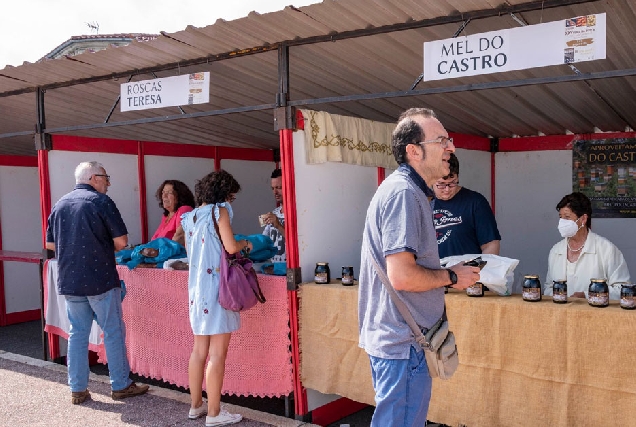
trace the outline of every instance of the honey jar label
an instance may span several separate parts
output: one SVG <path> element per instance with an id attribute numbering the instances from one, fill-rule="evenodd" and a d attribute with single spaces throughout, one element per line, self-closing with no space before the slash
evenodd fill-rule
<path id="1" fill-rule="evenodd" d="M 560 293 L 554 293 L 553 296 L 553 301 L 560 302 L 566 302 L 567 300 L 567 294 L 562 292 L 558 292 Z"/>
<path id="2" fill-rule="evenodd" d="M 624 308 L 636 308 L 636 298 L 633 296 L 623 296 L 620 300 L 620 306 Z"/>
<path id="3" fill-rule="evenodd" d="M 482 295 L 483 292 L 482 289 L 481 285 L 478 284 L 474 284 L 465 289 L 468 295 Z"/>
<path id="4" fill-rule="evenodd" d="M 590 292 L 589 295 L 589 304 L 597 306 L 605 306 L 609 304 L 609 297 L 608 293 L 602 293 Z"/>
<path id="5" fill-rule="evenodd" d="M 354 279 L 353 276 L 349 275 L 343 275 L 341 279 L 342 284 L 353 284 Z"/>
<path id="6" fill-rule="evenodd" d="M 316 273 L 315 276 L 315 283 L 324 284 L 325 284 L 328 282 L 327 278 L 327 274 L 326 272 L 324 273 Z"/>
<path id="7" fill-rule="evenodd" d="M 537 301 L 541 299 L 541 289 L 539 288 L 525 288 L 524 287 L 522 296 L 524 300 L 531 301 Z"/>

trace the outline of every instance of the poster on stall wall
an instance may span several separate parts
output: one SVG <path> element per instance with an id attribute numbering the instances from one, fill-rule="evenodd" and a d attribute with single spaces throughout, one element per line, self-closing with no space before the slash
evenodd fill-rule
<path id="1" fill-rule="evenodd" d="M 205 103 L 209 102 L 210 79 L 208 71 L 177 76 L 120 84 L 120 103 L 122 112 L 138 110 Z"/>
<path id="2" fill-rule="evenodd" d="M 606 16 L 604 13 L 581 16 L 558 21 L 495 31 L 428 42 L 424 42 L 424 80 L 428 81 L 471 76 L 555 65 L 589 61 L 606 58 Z"/>
<path id="3" fill-rule="evenodd" d="M 636 218 L 636 136 L 627 138 L 615 138 L 584 140 L 577 141 L 573 148 L 573 191 L 580 191 L 589 197 L 592 203 L 593 216 L 600 218 Z"/>

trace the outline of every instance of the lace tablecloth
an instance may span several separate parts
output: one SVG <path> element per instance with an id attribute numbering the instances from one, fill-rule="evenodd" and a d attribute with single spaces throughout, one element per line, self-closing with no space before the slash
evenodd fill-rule
<path id="1" fill-rule="evenodd" d="M 130 270 L 125 266 L 117 266 L 119 274 L 126 285 L 127 293 L 123 301 L 123 315 L 126 326 L 126 339 L 128 356 L 132 371 L 140 375 L 165 381 L 183 387 L 188 387 L 188 363 L 193 344 L 193 338 L 188 315 L 188 303 L 187 272 L 158 269 L 139 269 Z M 226 368 L 222 393 L 227 394 L 264 397 L 285 396 L 293 391 L 293 373 L 289 321 L 289 310 L 286 286 L 286 277 L 258 275 L 259 283 L 268 302 L 241 313 L 241 328 L 232 334 L 226 362 Z M 97 347 L 101 362 L 106 362 L 102 344 Z M 64 336 L 64 331 L 52 329 L 48 331 Z M 64 310 L 58 317 L 67 316 Z"/>

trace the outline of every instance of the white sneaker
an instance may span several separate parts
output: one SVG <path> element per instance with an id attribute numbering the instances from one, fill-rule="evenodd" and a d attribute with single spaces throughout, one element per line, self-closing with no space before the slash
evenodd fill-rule
<path id="1" fill-rule="evenodd" d="M 239 422 L 242 420 L 242 416 L 239 414 L 231 414 L 225 410 L 221 410 L 219 414 L 216 417 L 206 416 L 206 427 L 213 427 L 224 426 L 234 424 Z"/>
<path id="2" fill-rule="evenodd" d="M 207 414 L 207 404 L 208 403 L 204 402 L 197 408 L 190 408 L 188 418 L 191 419 L 196 419 L 202 417 L 202 416 Z"/>

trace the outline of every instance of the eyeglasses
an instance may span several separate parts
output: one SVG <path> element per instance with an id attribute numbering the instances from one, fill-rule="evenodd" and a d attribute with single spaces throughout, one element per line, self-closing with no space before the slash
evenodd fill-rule
<path id="1" fill-rule="evenodd" d="M 162 191 L 161 195 L 164 196 L 174 195 L 177 194 L 173 191 Z"/>
<path id="2" fill-rule="evenodd" d="M 443 149 L 445 149 L 450 145 L 448 144 L 453 144 L 453 138 L 443 137 L 444 136 L 432 140 L 428 140 L 419 142 L 419 144 L 438 143 L 440 143 Z"/>
<path id="3" fill-rule="evenodd" d="M 442 184 L 435 184 L 436 188 L 440 190 L 443 190 L 447 188 L 450 189 L 455 188 L 458 184 L 458 182 L 450 182 L 452 183 Z"/>
<path id="4" fill-rule="evenodd" d="M 110 176 L 105 174 L 95 174 L 92 176 L 100 176 L 105 178 L 106 180 L 106 181 L 110 182 Z"/>

